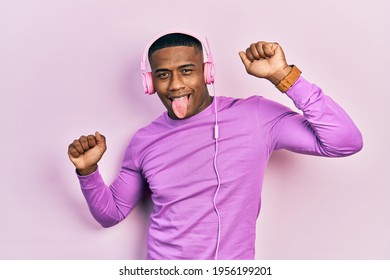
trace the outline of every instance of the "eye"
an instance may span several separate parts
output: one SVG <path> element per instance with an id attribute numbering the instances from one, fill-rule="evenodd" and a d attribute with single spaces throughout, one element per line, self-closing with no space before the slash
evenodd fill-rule
<path id="1" fill-rule="evenodd" d="M 160 79 L 165 79 L 169 77 L 169 72 L 161 72 L 156 76 Z"/>
<path id="2" fill-rule="evenodd" d="M 187 75 L 191 74 L 193 71 L 193 69 L 192 69 L 185 68 L 181 70 L 182 74 Z"/>

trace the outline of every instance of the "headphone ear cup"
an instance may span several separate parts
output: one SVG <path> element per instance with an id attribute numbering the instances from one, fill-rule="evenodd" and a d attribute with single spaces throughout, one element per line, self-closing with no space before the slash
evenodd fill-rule
<path id="1" fill-rule="evenodd" d="M 153 85 L 152 76 L 151 72 L 143 72 L 142 74 L 144 89 L 145 94 L 154 94 L 155 92 L 155 90 Z"/>
<path id="2" fill-rule="evenodd" d="M 215 73 L 214 64 L 210 62 L 205 62 L 204 65 L 204 79 L 206 84 L 210 84 L 214 83 L 214 75 Z"/>

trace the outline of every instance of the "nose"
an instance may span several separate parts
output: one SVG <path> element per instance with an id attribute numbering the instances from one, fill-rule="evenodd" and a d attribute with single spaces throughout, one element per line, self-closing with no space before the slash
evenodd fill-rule
<path id="1" fill-rule="evenodd" d="M 179 73 L 175 72 L 173 72 L 171 76 L 169 87 L 169 90 L 172 91 L 177 91 L 185 87 L 185 82 L 184 84 L 183 78 Z"/>

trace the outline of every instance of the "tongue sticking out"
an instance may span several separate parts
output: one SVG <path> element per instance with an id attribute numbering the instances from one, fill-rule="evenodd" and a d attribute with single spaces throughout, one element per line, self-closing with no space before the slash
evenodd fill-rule
<path id="1" fill-rule="evenodd" d="M 177 118 L 181 119 L 185 117 L 187 113 L 188 100 L 188 96 L 184 96 L 179 98 L 174 98 L 172 101 L 172 108 Z"/>

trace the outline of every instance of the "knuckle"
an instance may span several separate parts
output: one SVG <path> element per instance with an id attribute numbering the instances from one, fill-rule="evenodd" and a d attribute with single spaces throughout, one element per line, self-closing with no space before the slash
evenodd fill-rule
<path id="1" fill-rule="evenodd" d="M 74 147 L 70 147 L 68 150 L 68 154 L 72 156 L 78 156 L 79 155 L 77 151 Z"/>

